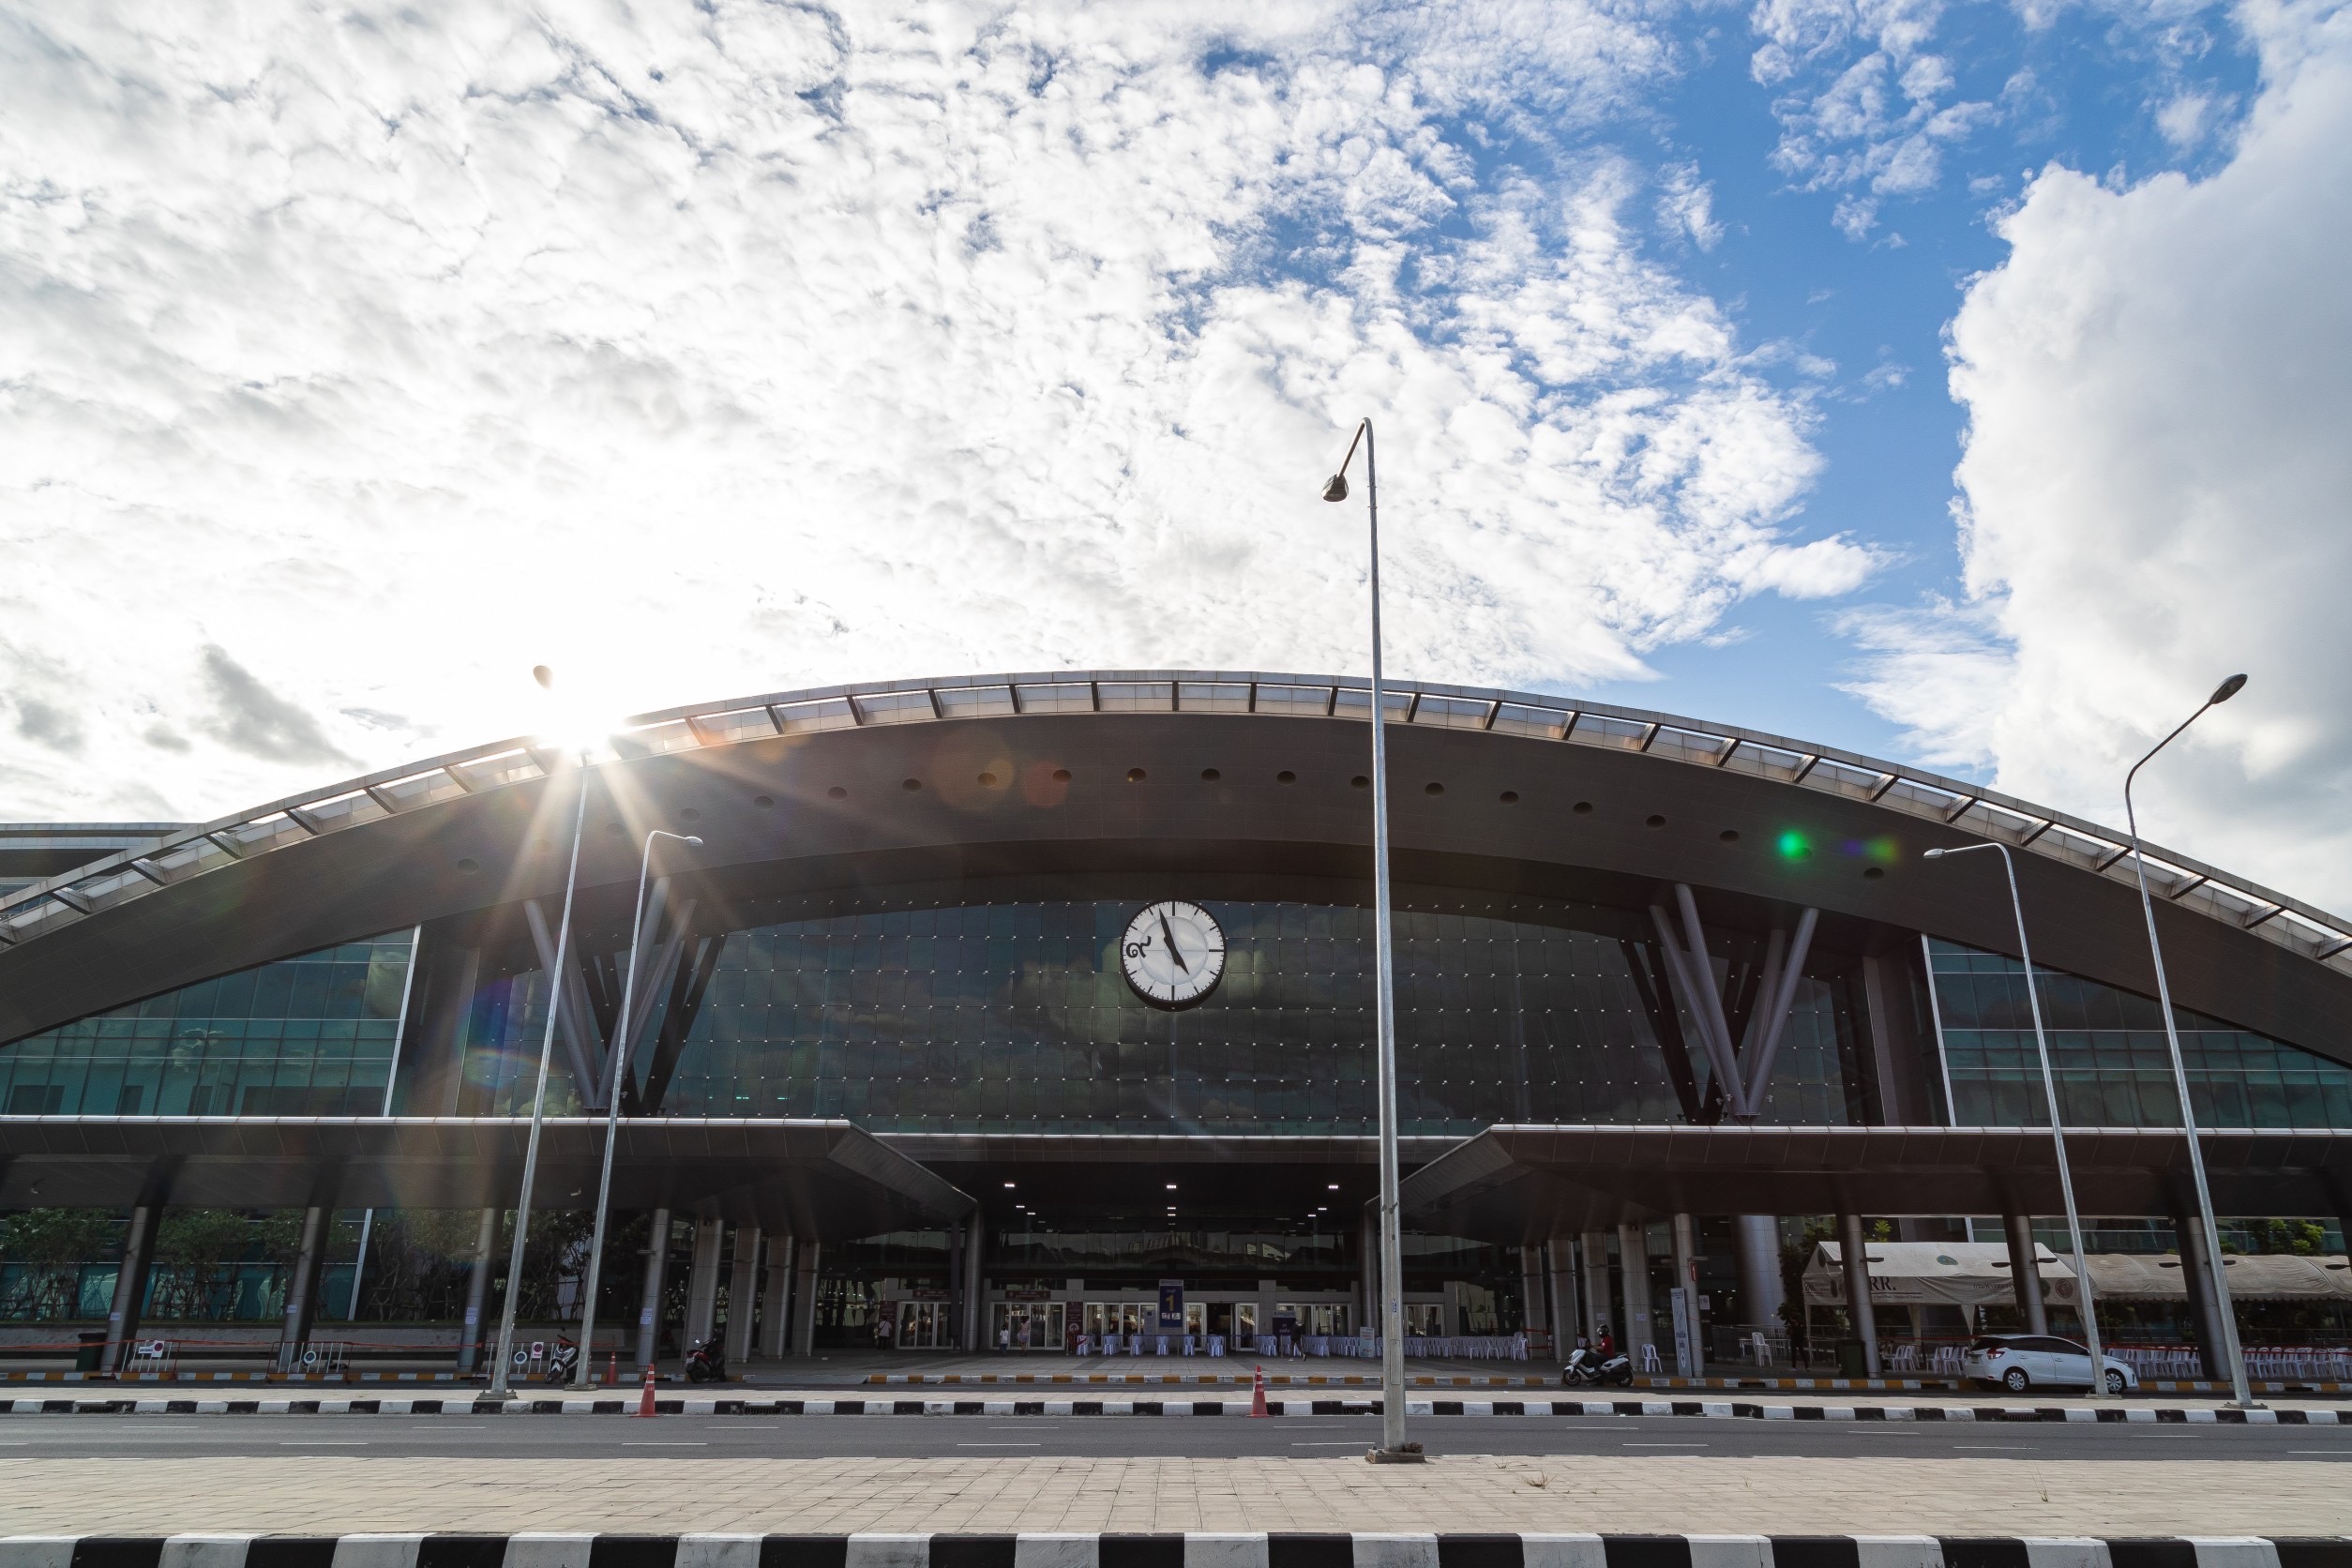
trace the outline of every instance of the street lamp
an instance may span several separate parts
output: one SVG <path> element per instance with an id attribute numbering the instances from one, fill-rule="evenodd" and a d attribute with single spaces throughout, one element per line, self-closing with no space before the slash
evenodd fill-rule
<path id="1" fill-rule="evenodd" d="M 1346 474 L 1360 443 L 1365 455 L 1369 555 L 1371 674 L 1371 777 L 1375 866 L 1376 999 L 1380 1171 L 1379 1227 L 1382 1371 L 1382 1444 L 1366 1455 L 1375 1462 L 1412 1462 L 1423 1456 L 1406 1444 L 1403 1349 L 1402 1275 L 1390 863 L 1380 601 L 1376 467 L 1373 427 L 1368 417 L 1361 421 L 1345 458 L 1321 492 L 1324 501 L 1337 503 L 1349 498 Z"/>
<path id="2" fill-rule="evenodd" d="M 2158 993 L 2198 1206 L 2208 1268 L 2212 1281 L 2221 1352 L 2227 1364 L 2233 1391 L 2233 1403 L 2242 1409 L 2254 1409 L 2239 1344 L 2237 1326 L 2190 1091 L 2148 884 L 2146 865 L 2131 793 L 2138 771 L 2208 710 L 2233 698 L 2247 683 L 2243 672 L 2225 679 L 2195 712 L 2159 742 L 2128 771 L 2123 792 L 2134 869 L 2154 964 Z"/>
<path id="3" fill-rule="evenodd" d="M 592 1385 L 593 1335 L 609 1205 L 609 1195 L 617 1135 L 617 1109 L 627 1070 L 627 1054 L 633 1043 L 634 993 L 637 981 L 644 906 L 654 840 L 670 837 L 690 847 L 701 847 L 701 837 L 652 829 L 645 837 L 621 1006 L 611 1055 L 604 1150 L 585 1284 L 579 1358 L 573 1386 L 584 1389 Z M 665 1244 L 666 1238 L 654 1237 L 651 1244 L 657 1249 Z"/>
<path id="4" fill-rule="evenodd" d="M 510 1256 L 509 1269 L 489 1396 L 495 1399 L 514 1397 L 509 1380 L 511 1353 L 542 1130 L 546 1094 L 562 1002 L 588 786 L 587 754 L 584 748 L 579 754 L 579 779 L 564 900 L 549 977 L 549 1002 Z M 534 679 L 545 689 L 553 692 L 553 671 L 544 665 L 533 668 Z"/>
<path id="5" fill-rule="evenodd" d="M 1936 848 L 1924 852 L 1926 860 L 1987 849 L 1998 851 L 2002 858 L 2010 890 L 2052 1133 L 2077 1282 L 2080 1308 L 2092 1367 L 2092 1397 L 2108 1395 L 2106 1370 L 2095 1313 L 2093 1292 L 2062 1128 L 2060 1109 L 2046 1037 L 2010 846 L 1997 842 L 1982 842 L 1951 849 Z"/>

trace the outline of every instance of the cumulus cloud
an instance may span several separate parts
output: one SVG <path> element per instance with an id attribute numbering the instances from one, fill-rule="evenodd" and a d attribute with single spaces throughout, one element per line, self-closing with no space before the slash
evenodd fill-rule
<path id="1" fill-rule="evenodd" d="M 115 778 L 138 778 L 194 816 L 311 783 L 339 756 L 374 767 L 535 723 L 530 665 L 548 661 L 615 712 L 805 683 L 1069 664 L 1362 668 L 1362 520 L 1316 496 L 1356 415 L 1380 415 L 1394 667 L 1425 677 L 1561 684 L 1639 675 L 1662 642 L 1702 636 L 1744 595 L 1840 593 L 1868 569 L 1866 548 L 1787 532 L 1816 466 L 1804 403 L 1758 377 L 1720 309 L 1645 253 L 1647 172 L 1577 138 L 1672 68 L 1672 47 L 1633 10 L 1575 1 L 1361 11 L 1321 0 L 835 11 L 760 1 L 540 8 L 362 3 L 251 8 L 233 28 L 202 11 L 106 5 L 0 12 L 0 412 L 12 432 L 0 457 L 0 680 L 57 708 L 78 715 L 83 750 L 15 746 L 0 811 L 91 814 Z M 1483 163 L 1475 124 L 1539 128 L 1543 168 Z M 1694 171 L 1679 221 L 1702 245 L 1712 225 Z"/>
<path id="2" fill-rule="evenodd" d="M 2352 907 L 2352 619 L 2343 605 L 2351 572 L 2352 295 L 2343 287 L 2344 257 L 2352 251 L 2352 9 L 2266 4 L 2241 13 L 2264 60 L 2263 87 L 2231 160 L 2207 179 L 2166 174 L 2122 191 L 2064 169 L 2044 173 L 2001 226 L 2010 259 L 1973 284 L 1951 331 L 1952 383 L 1970 419 L 1960 480 L 1968 605 L 1865 626 L 1875 663 L 1862 687 L 1878 710 L 1913 727 L 1931 754 L 1990 763 L 2004 788 L 2113 822 L 2124 768 L 2232 671 L 2252 674 L 2245 695 L 2202 720 L 2148 776 L 2142 822 L 2153 837 L 2339 908 Z"/>

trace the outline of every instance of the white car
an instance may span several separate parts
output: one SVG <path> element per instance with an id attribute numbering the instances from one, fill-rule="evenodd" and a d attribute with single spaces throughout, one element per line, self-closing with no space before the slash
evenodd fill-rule
<path id="1" fill-rule="evenodd" d="M 1963 1376 L 1969 1380 L 2019 1394 L 2037 1386 L 2089 1388 L 2092 1384 L 2090 1354 L 2086 1346 L 2056 1336 L 2035 1335 L 1983 1336 L 1969 1343 L 1963 1359 Z M 2137 1390 L 2137 1375 L 2129 1364 L 2112 1357 L 2103 1357 L 2106 1390 L 2113 1395 Z"/>

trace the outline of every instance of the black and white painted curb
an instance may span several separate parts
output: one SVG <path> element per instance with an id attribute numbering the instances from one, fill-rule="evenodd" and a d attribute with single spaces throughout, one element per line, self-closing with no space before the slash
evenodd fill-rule
<path id="1" fill-rule="evenodd" d="M 1522 1417 L 1664 1416 L 1773 1421 L 2120 1424 L 2141 1425 L 2352 1425 L 2352 1411 L 2325 1408 L 2238 1409 L 2227 1407 L 2056 1406 L 1837 1404 L 1682 1400 L 1434 1400 L 1408 1401 L 1409 1417 Z M 0 1414 L 193 1414 L 631 1415 L 639 1409 L 636 1399 L 519 1398 L 509 1401 L 419 1397 L 65 1397 L 0 1399 Z M 1164 1416 L 1247 1417 L 1252 1406 L 1246 1399 L 1125 1399 L 769 1398 L 703 1396 L 656 1398 L 662 1415 Z M 1380 1413 L 1380 1400 L 1285 1397 L 1267 1401 L 1273 1416 L 1321 1416 Z"/>
<path id="2" fill-rule="evenodd" d="M 2352 1568 L 2352 1538 L 2025 1538 L 1991 1537 L 1512 1534 L 860 1534 L 831 1536 L 731 1534 L 640 1535 L 551 1534 L 359 1534 L 338 1536 L 0 1537 L 0 1568 Z"/>

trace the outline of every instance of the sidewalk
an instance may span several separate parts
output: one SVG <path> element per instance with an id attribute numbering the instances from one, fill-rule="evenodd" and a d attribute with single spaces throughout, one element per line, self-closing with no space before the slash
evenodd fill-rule
<path id="1" fill-rule="evenodd" d="M 2000 1535 L 2318 1535 L 2352 1530 L 2352 1477 L 2340 1463 L 2284 1461 L 2020 1462 L 1998 1459 L 1615 1458 L 1439 1457 L 1423 1466 L 1374 1466 L 1347 1458 L 674 1459 L 210 1458 L 0 1459 L 0 1535 L 88 1534 L 614 1531 L 737 1531 L 814 1535 L 861 1531 L 1539 1531 Z"/>

